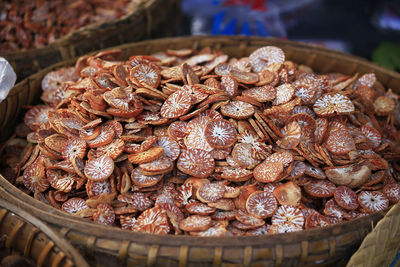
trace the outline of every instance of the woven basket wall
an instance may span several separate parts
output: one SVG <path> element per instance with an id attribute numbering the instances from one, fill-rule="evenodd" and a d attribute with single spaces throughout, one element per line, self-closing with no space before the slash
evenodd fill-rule
<path id="1" fill-rule="evenodd" d="M 311 266 L 317 264 L 337 266 L 343 266 L 360 245 L 365 236 L 369 233 L 385 213 L 381 212 L 352 221 L 320 229 L 259 237 L 242 237 L 202 238 L 186 236 L 158 236 L 125 231 L 104 226 L 66 214 L 31 198 L 15 188 L 0 176 L 0 195 L 44 221 L 79 248 L 93 266 L 205 266 Z M 191 48 L 199 49 L 208 46 L 221 50 L 231 56 L 239 57 L 248 55 L 259 47 L 267 45 L 279 46 L 284 50 L 289 60 L 312 67 L 316 72 L 339 72 L 347 74 L 374 72 L 385 87 L 397 90 L 400 86 L 400 75 L 396 73 L 377 66 L 366 61 L 349 55 L 293 42 L 253 37 L 185 37 L 183 38 L 168 38 L 119 46 L 123 51 L 125 58 L 134 54 L 147 54 L 168 49 Z M 15 121 L 23 106 L 34 103 L 40 98 L 40 80 L 49 70 L 72 64 L 71 60 L 51 67 L 31 76 L 14 87 L 7 99 L 0 104 L 0 127 L 4 129 L 1 138 L 5 139 L 12 133 Z M 389 223 L 391 244 L 400 243 L 398 224 Z M 382 257 L 392 257 L 393 253 L 379 250 Z M 399 203 L 388 214 L 399 214 Z"/>
<path id="2" fill-rule="evenodd" d="M 0 52 L 0 56 L 6 58 L 13 67 L 16 72 L 19 81 L 31 74 L 35 73 L 42 69 L 55 63 L 73 58 L 87 53 L 93 51 L 124 43 L 132 42 L 149 38 L 170 36 L 177 32 L 179 28 L 180 16 L 180 4 L 181 0 L 131 0 L 138 5 L 133 11 L 117 20 L 102 23 L 92 24 L 72 32 L 49 45 L 43 48 L 33 49 L 8 53 Z"/>

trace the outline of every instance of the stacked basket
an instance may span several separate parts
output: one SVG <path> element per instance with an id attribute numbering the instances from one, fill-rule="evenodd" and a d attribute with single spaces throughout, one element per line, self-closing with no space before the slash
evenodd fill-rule
<path id="1" fill-rule="evenodd" d="M 163 266 L 203 266 L 207 265 L 222 266 L 263 266 L 267 265 L 286 266 L 322 264 L 344 265 L 349 258 L 357 249 L 364 238 L 383 216 L 384 211 L 348 222 L 320 229 L 258 237 L 222 237 L 199 238 L 188 236 L 160 236 L 124 231 L 96 224 L 64 213 L 33 199 L 17 189 L 0 176 L 0 195 L 48 224 L 79 248 L 94 266 L 136 265 Z M 218 49 L 231 56 L 238 57 L 244 56 L 262 46 L 273 45 L 283 49 L 288 59 L 300 64 L 304 64 L 321 73 L 338 72 L 349 75 L 373 72 L 386 88 L 397 90 L 400 86 L 400 75 L 355 57 L 348 55 L 306 45 L 272 39 L 239 37 L 187 37 L 156 40 L 118 46 L 123 52 L 123 58 L 136 54 L 148 54 L 169 49 L 191 48 L 200 49 L 208 46 Z M 354 255 L 350 262 L 351 266 L 390 264 L 400 246 L 400 204 L 396 204 L 392 209 L 365 240 L 359 251 Z M 48 71 L 73 64 L 75 60 L 69 60 L 58 64 L 37 73 L 15 86 L 6 100 L 0 104 L 0 127 L 10 130 L 2 133 L 3 140 L 10 136 L 14 128 L 14 123 L 23 106 L 34 104 L 39 98 L 41 90 L 41 80 Z"/>

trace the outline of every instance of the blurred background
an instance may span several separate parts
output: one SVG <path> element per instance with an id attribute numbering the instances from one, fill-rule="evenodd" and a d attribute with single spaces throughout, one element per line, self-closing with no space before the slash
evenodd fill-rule
<path id="1" fill-rule="evenodd" d="M 350 53 L 373 61 L 388 68 L 399 71 L 400 67 L 400 0 L 389 0 L 383 1 L 367 0 L 237 0 L 182 0 L 183 21 L 180 35 L 196 35 L 207 34 L 268 36 L 310 43 Z"/>

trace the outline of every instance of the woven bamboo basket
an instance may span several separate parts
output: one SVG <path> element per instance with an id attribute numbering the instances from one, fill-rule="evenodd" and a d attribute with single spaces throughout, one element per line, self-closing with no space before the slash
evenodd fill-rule
<path id="1" fill-rule="evenodd" d="M 1 238 L 4 242 L 7 249 L 13 249 L 23 253 L 24 257 L 33 259 L 37 266 L 68 267 L 76 266 L 83 267 L 89 266 L 82 256 L 62 237 L 51 229 L 44 223 L 25 211 L 19 207 L 0 199 L 0 234 Z"/>
<path id="2" fill-rule="evenodd" d="M 5 53 L 0 51 L 0 55 L 8 60 L 16 72 L 19 81 L 31 74 L 35 73 L 44 68 L 58 62 L 70 59 L 89 52 L 120 44 L 141 40 L 149 38 L 170 36 L 176 32 L 179 26 L 180 0 L 131 0 L 137 4 L 133 11 L 117 20 L 101 23 L 91 24 L 74 31 L 43 48 L 33 49 L 9 53 Z"/>
<path id="3" fill-rule="evenodd" d="M 396 245 L 400 243 L 399 212 L 400 204 L 395 205 L 384 219 L 385 212 L 376 213 L 362 218 L 320 229 L 259 237 L 219 237 L 199 238 L 188 236 L 158 236 L 126 231 L 104 226 L 66 214 L 31 198 L 11 185 L 6 179 L 0 176 L 0 196 L 4 196 L 12 203 L 28 211 L 48 224 L 79 248 L 93 266 L 211 266 L 312 266 L 316 264 L 338 266 L 344 266 L 350 257 L 357 249 L 366 235 L 372 230 L 378 221 L 389 231 L 386 251 L 376 243 L 376 249 L 382 258 L 394 256 Z M 308 65 L 318 72 L 339 72 L 347 74 L 374 72 L 385 87 L 397 90 L 400 86 L 400 75 L 353 56 L 307 45 L 286 41 L 253 37 L 203 37 L 168 38 L 119 46 L 125 57 L 135 54 L 147 54 L 168 49 L 192 48 L 199 49 L 208 46 L 221 50 L 231 56 L 242 57 L 262 46 L 273 45 L 280 47 L 284 50 L 288 59 L 298 63 Z M 22 106 L 34 103 L 39 99 L 41 78 L 50 70 L 73 64 L 73 59 L 53 66 L 31 76 L 15 86 L 6 100 L 0 104 L 0 126 L 3 130 L 1 137 L 3 140 L 11 135 Z M 369 259 L 354 255 L 359 263 Z"/>

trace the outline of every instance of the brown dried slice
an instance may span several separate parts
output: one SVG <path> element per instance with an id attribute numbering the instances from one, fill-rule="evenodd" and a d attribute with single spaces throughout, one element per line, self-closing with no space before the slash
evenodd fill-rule
<path id="1" fill-rule="evenodd" d="M 269 85 L 267 85 L 260 87 L 256 87 L 245 90 L 242 93 L 242 95 L 255 99 L 259 102 L 266 102 L 271 101 L 275 99 L 277 94 L 275 88 Z"/>
<path id="2" fill-rule="evenodd" d="M 248 213 L 258 218 L 266 218 L 271 216 L 274 214 L 278 207 L 277 202 L 274 196 L 270 193 L 266 191 L 257 191 L 255 192 L 251 193 L 246 202 L 246 209 Z"/>
<path id="3" fill-rule="evenodd" d="M 305 174 L 314 178 L 321 179 L 326 179 L 326 177 L 325 173 L 321 168 L 317 168 L 312 166 L 309 164 L 305 164 Z"/>
<path id="4" fill-rule="evenodd" d="M 106 180 L 113 173 L 114 169 L 114 162 L 112 158 L 108 156 L 105 155 L 91 160 L 88 160 L 85 166 L 84 171 L 85 175 L 89 180 L 100 181 Z"/>
<path id="5" fill-rule="evenodd" d="M 208 96 L 208 94 L 206 94 L 196 89 L 195 85 L 185 85 L 180 89 L 188 93 L 191 97 L 191 104 L 194 105 L 199 103 L 206 99 Z"/>
<path id="6" fill-rule="evenodd" d="M 324 171 L 326 175 L 329 180 L 338 185 L 345 185 L 351 188 L 356 188 L 361 186 L 370 178 L 371 174 L 371 170 L 368 166 L 357 164 L 353 164 L 349 166 L 344 166 L 332 167 Z"/>
<path id="7" fill-rule="evenodd" d="M 150 64 L 139 64 L 131 69 L 130 72 L 130 79 L 135 85 L 151 88 L 157 88 L 160 82 L 160 72 L 154 65 Z"/>
<path id="8" fill-rule="evenodd" d="M 352 136 L 347 129 L 338 129 L 334 131 L 330 131 L 324 144 L 327 149 L 332 153 L 338 155 L 343 155 L 348 153 L 356 148 L 354 140 Z"/>
<path id="9" fill-rule="evenodd" d="M 376 129 L 366 124 L 360 127 L 362 133 L 367 139 L 367 144 L 373 149 L 377 148 L 380 146 L 382 139 L 382 137 L 379 131 Z"/>
<path id="10" fill-rule="evenodd" d="M 140 168 L 136 168 L 131 174 L 131 179 L 133 183 L 134 184 L 141 187 L 148 187 L 152 186 L 156 184 L 161 180 L 163 176 L 161 175 L 145 175 L 141 173 Z"/>
<path id="11" fill-rule="evenodd" d="M 245 102 L 239 101 L 231 101 L 230 103 L 221 107 L 221 113 L 226 116 L 236 119 L 246 119 L 250 117 L 254 114 L 255 110 L 253 106 L 253 105 L 250 104 Z"/>
<path id="12" fill-rule="evenodd" d="M 138 122 L 144 124 L 160 125 L 164 124 L 168 122 L 168 118 L 164 118 L 157 112 L 145 111 L 138 115 L 137 118 Z"/>
<path id="13" fill-rule="evenodd" d="M 275 105 L 279 105 L 284 104 L 290 101 L 294 95 L 294 89 L 292 85 L 290 84 L 282 84 L 276 88 L 276 97 L 273 103 Z"/>
<path id="14" fill-rule="evenodd" d="M 230 221 L 235 219 L 235 211 L 218 211 L 218 210 L 211 216 L 213 220 L 220 221 Z"/>
<path id="15" fill-rule="evenodd" d="M 358 196 L 358 201 L 360 205 L 366 212 L 371 213 L 372 213 L 385 210 L 389 207 L 389 200 L 382 192 L 376 191 L 362 191 Z"/>
<path id="16" fill-rule="evenodd" d="M 66 142 L 68 139 L 62 135 L 58 134 L 53 134 L 53 135 L 46 137 L 44 140 L 45 145 L 51 149 L 59 153 L 62 153 Z M 86 147 L 86 142 L 85 145 Z"/>
<path id="17" fill-rule="evenodd" d="M 302 196 L 300 187 L 294 182 L 291 181 L 286 183 L 276 186 L 273 191 L 273 194 L 278 201 L 280 205 L 286 205 L 297 206 L 301 203 L 300 202 Z M 265 189 L 264 187 L 264 191 L 266 191 Z"/>
<path id="18" fill-rule="evenodd" d="M 48 115 L 48 111 L 52 111 L 54 109 L 52 108 L 47 106 L 41 105 L 37 105 L 39 106 L 35 106 L 28 111 L 25 115 L 24 120 L 25 125 L 26 125 L 33 131 L 39 128 L 40 125 L 46 123 L 49 119 Z"/>
<path id="19" fill-rule="evenodd" d="M 135 216 L 131 215 L 120 215 L 119 217 L 119 221 L 122 229 L 125 230 L 132 230 L 132 229 L 135 225 L 137 220 L 136 220 Z"/>
<path id="20" fill-rule="evenodd" d="M 236 80 L 229 76 L 222 76 L 221 79 L 220 86 L 222 90 L 232 97 L 235 97 L 237 94 L 238 96 L 238 84 Z"/>
<path id="21" fill-rule="evenodd" d="M 295 89 L 295 95 L 301 98 L 302 102 L 305 104 L 310 104 L 312 103 L 316 93 L 317 89 L 319 89 L 315 79 L 314 79 L 310 77 L 304 77 L 294 82 L 293 85 Z"/>
<path id="22" fill-rule="evenodd" d="M 231 146 L 236 142 L 237 138 L 237 133 L 235 128 L 229 121 L 222 119 L 218 120 L 214 120 L 208 123 L 205 129 L 205 137 L 208 143 L 214 148 L 220 149 L 227 148 Z"/>
<path id="23" fill-rule="evenodd" d="M 164 154 L 162 155 L 168 158 L 172 161 L 176 160 L 179 156 L 180 152 L 180 147 L 179 145 L 173 138 L 164 136 L 165 137 L 159 137 L 157 141 L 157 144 L 164 149 Z"/>
<path id="24" fill-rule="evenodd" d="M 385 185 L 382 191 L 389 200 L 391 204 L 394 204 L 400 201 L 400 184 L 398 183 L 391 183 L 386 185 Z"/>
<path id="25" fill-rule="evenodd" d="M 136 164 L 140 164 L 150 162 L 155 160 L 159 158 L 164 154 L 164 150 L 162 147 L 158 146 L 156 146 L 149 148 L 150 149 L 138 153 L 132 154 L 131 154 L 128 156 L 128 160 L 132 163 Z"/>
<path id="26" fill-rule="evenodd" d="M 235 167 L 240 167 L 250 169 L 254 168 L 261 161 L 252 157 L 252 151 L 253 153 L 252 145 L 248 143 L 236 143 L 232 151 L 232 155 L 234 162 L 239 166 L 232 166 Z"/>
<path id="27" fill-rule="evenodd" d="M 316 114 L 323 117 L 326 116 L 345 115 L 353 113 L 355 109 L 354 105 L 348 97 L 343 95 L 339 93 L 332 94 L 326 94 L 321 97 L 317 100 L 313 106 L 313 109 Z"/>
<path id="28" fill-rule="evenodd" d="M 191 203 L 189 203 L 189 204 L 185 206 L 186 212 L 187 210 L 190 214 L 205 215 L 212 215 L 216 210 L 216 208 L 212 207 L 209 206 L 203 203 L 195 202 Z"/>
<path id="29" fill-rule="evenodd" d="M 396 106 L 396 104 L 395 100 L 387 96 L 380 96 L 374 101 L 373 105 L 375 113 L 379 116 L 383 116 L 391 114 L 395 110 Z"/>
<path id="30" fill-rule="evenodd" d="M 224 225 L 217 223 L 216 224 L 211 226 L 211 227 L 204 231 L 192 232 L 190 232 L 190 235 L 196 236 L 207 237 L 217 237 L 224 236 L 227 234 L 227 230 Z"/>
<path id="31" fill-rule="evenodd" d="M 142 174 L 147 175 L 155 175 L 169 173 L 173 168 L 173 161 L 169 158 L 163 156 L 159 158 L 158 159 L 151 162 L 145 163 L 139 165 L 140 171 Z"/>
<path id="32" fill-rule="evenodd" d="M 214 172 L 215 164 L 214 160 L 211 155 L 207 152 L 203 150 L 197 149 L 189 149 L 183 151 L 180 156 L 177 163 L 177 168 L 181 171 L 185 173 L 196 177 L 205 178 L 209 176 Z"/>
<path id="33" fill-rule="evenodd" d="M 112 193 L 112 189 L 109 179 L 101 181 L 88 180 L 86 183 L 86 192 L 90 199 L 91 198 L 100 195 L 104 193 Z"/>
<path id="34" fill-rule="evenodd" d="M 288 149 L 292 149 L 296 147 L 299 144 L 302 130 L 300 126 L 296 121 L 292 121 L 292 122 L 287 123 L 283 129 L 282 128 L 282 133 L 285 137 L 282 139 L 277 141 L 277 143 L 281 148 Z"/>
<path id="35" fill-rule="evenodd" d="M 87 140 L 87 144 L 92 148 L 97 148 L 108 144 L 111 143 L 114 138 L 115 134 L 115 132 L 113 128 L 108 125 L 103 124 L 103 125 L 100 126 L 100 133 L 95 139 Z"/>
<path id="36" fill-rule="evenodd" d="M 340 186 L 335 189 L 334 194 L 334 198 L 337 204 L 341 207 L 347 210 L 353 210 L 357 209 L 359 205 L 357 200 L 357 196 L 355 192 L 348 187 L 346 186 Z"/>
<path id="37" fill-rule="evenodd" d="M 123 140 L 121 139 L 115 139 L 114 141 L 109 144 L 98 148 L 96 152 L 97 152 L 97 155 L 105 155 L 109 156 L 113 159 L 115 160 L 117 158 L 124 152 L 125 144 Z"/>
<path id="38" fill-rule="evenodd" d="M 178 140 L 184 138 L 188 134 L 186 130 L 186 128 L 187 122 L 183 121 L 175 121 L 168 126 L 168 134 L 170 137 Z"/>
<path id="39" fill-rule="evenodd" d="M 253 173 L 255 179 L 263 183 L 268 183 L 276 181 L 279 179 L 283 171 L 283 164 L 280 162 L 269 162 L 265 163 L 262 163 L 256 166 Z"/>
<path id="40" fill-rule="evenodd" d="M 117 199 L 122 202 L 128 203 L 129 204 L 135 209 L 140 211 L 144 211 L 151 208 L 152 207 L 154 203 L 143 193 L 139 192 L 134 192 L 136 193 L 129 193 L 121 195 L 118 195 Z"/>
<path id="41" fill-rule="evenodd" d="M 204 231 L 211 227 L 212 223 L 212 219 L 208 216 L 192 215 L 182 220 L 179 224 L 180 229 L 184 231 Z"/>
<path id="42" fill-rule="evenodd" d="M 61 68 L 57 70 L 53 71 L 50 72 L 45 75 L 41 83 L 42 90 L 46 92 L 47 91 L 55 91 L 61 87 L 62 87 L 63 83 L 69 81 L 75 81 L 77 77 L 74 73 L 76 68 L 72 67 L 67 67 L 69 68 Z"/>
<path id="43" fill-rule="evenodd" d="M 168 97 L 166 101 L 163 104 L 160 111 L 161 116 L 165 118 L 177 118 L 185 114 L 190 110 L 191 106 L 191 97 L 189 93 L 182 90 L 179 90 Z"/>
<path id="44" fill-rule="evenodd" d="M 264 219 L 256 217 L 253 216 L 243 209 L 237 209 L 235 215 L 235 219 L 244 224 L 256 227 L 259 227 L 265 224 L 265 223 Z"/>
<path id="45" fill-rule="evenodd" d="M 78 138 L 71 139 L 70 137 L 65 143 L 62 151 L 62 155 L 65 160 L 73 161 L 71 160 L 74 158 L 81 158 L 81 159 L 85 157 L 86 153 L 87 144 L 86 144 L 85 140 Z"/>
<path id="46" fill-rule="evenodd" d="M 277 225 L 288 224 L 293 226 L 301 230 L 303 228 L 304 224 L 304 218 L 303 214 L 300 209 L 297 208 L 292 206 L 286 205 L 282 205 L 277 209 L 275 213 L 272 217 L 271 219 L 272 225 Z"/>
<path id="47" fill-rule="evenodd" d="M 86 209 L 90 208 L 89 207 L 84 199 L 75 197 L 77 198 L 72 198 L 63 203 L 61 207 L 62 210 L 69 213 L 74 214 L 82 210 Z"/>
<path id="48" fill-rule="evenodd" d="M 230 186 L 226 186 L 225 184 L 225 192 L 223 198 L 235 198 L 239 196 L 240 194 L 240 189 L 236 187 Z"/>
<path id="49" fill-rule="evenodd" d="M 35 162 L 26 168 L 23 175 L 23 183 L 26 188 L 30 191 L 35 193 L 36 192 L 43 192 L 48 189 L 48 188 L 50 184 L 48 180 L 46 178 L 44 165 L 39 162 Z"/>
<path id="50" fill-rule="evenodd" d="M 163 235 L 167 234 L 171 231 L 168 220 L 168 217 L 165 211 L 164 211 L 159 207 L 155 207 L 150 209 L 145 210 L 137 219 L 136 223 L 132 228 L 133 231 L 137 231 L 146 233 Z"/>
<path id="51" fill-rule="evenodd" d="M 245 71 L 242 71 L 235 68 L 233 68 L 230 72 L 230 76 L 238 82 L 244 84 L 255 84 L 258 82 L 259 78 L 258 74 Z"/>
<path id="52" fill-rule="evenodd" d="M 253 173 L 252 171 L 243 168 L 227 167 L 223 167 L 222 169 L 221 178 L 222 178 L 229 181 L 236 182 L 246 181 L 250 179 Z"/>
<path id="53" fill-rule="evenodd" d="M 331 224 L 330 220 L 326 217 L 318 213 L 314 213 L 316 214 L 311 214 L 306 218 L 305 225 L 305 229 L 312 229 L 330 226 Z"/>
<path id="54" fill-rule="evenodd" d="M 93 215 L 93 221 L 107 225 L 111 225 L 114 223 L 115 219 L 115 214 L 113 209 L 110 204 L 101 203 L 97 206 L 97 210 Z"/>
<path id="55" fill-rule="evenodd" d="M 304 186 L 304 190 L 310 195 L 315 197 L 324 198 L 329 197 L 334 195 L 334 192 L 336 188 L 335 184 L 325 180 L 315 180 L 315 179 L 311 181 L 311 182 Z"/>
<path id="56" fill-rule="evenodd" d="M 203 202 L 207 202 L 205 203 L 216 201 L 220 199 L 224 196 L 225 190 L 225 186 L 221 184 L 215 183 L 208 183 L 210 184 L 205 184 L 201 187 L 199 189 L 196 194 L 197 199 L 198 199 Z"/>
<path id="57" fill-rule="evenodd" d="M 281 162 L 283 165 L 283 167 L 288 167 L 293 161 L 293 155 L 289 152 L 284 151 L 282 152 L 278 152 L 274 153 L 267 158 L 264 162 L 264 163 Z"/>
<path id="58" fill-rule="evenodd" d="M 274 46 L 266 46 L 258 49 L 251 53 L 249 57 L 249 61 L 252 68 L 254 72 L 259 72 L 274 63 L 283 63 L 285 60 L 285 55 L 282 49 L 279 48 Z"/>
<path id="59" fill-rule="evenodd" d="M 227 147 L 229 148 L 221 149 L 213 149 L 210 153 L 212 157 L 216 160 L 222 160 L 229 156 L 232 150 L 232 147 Z"/>
<path id="60" fill-rule="evenodd" d="M 323 141 L 328 128 L 328 120 L 325 118 L 318 118 L 314 121 L 316 122 L 316 127 L 314 133 L 315 142 L 320 145 Z"/>
<path id="61" fill-rule="evenodd" d="M 92 140 L 96 138 L 100 135 L 101 131 L 101 127 L 99 126 L 94 128 L 88 129 L 84 129 L 80 130 L 80 137 L 87 141 L 88 141 Z"/>

